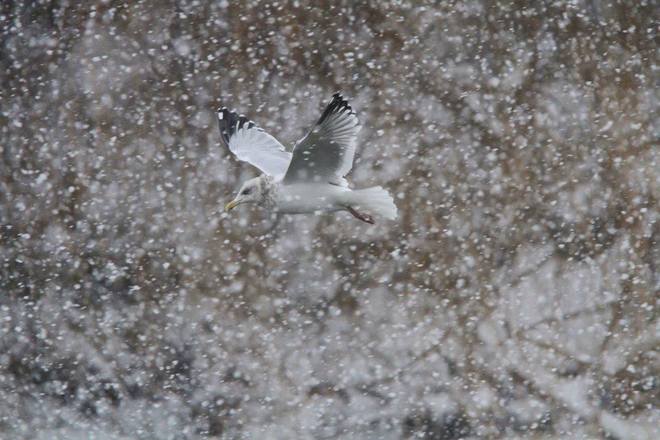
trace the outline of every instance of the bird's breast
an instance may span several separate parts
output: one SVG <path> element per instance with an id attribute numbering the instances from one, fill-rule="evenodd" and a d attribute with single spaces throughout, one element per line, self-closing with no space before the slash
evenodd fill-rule
<path id="1" fill-rule="evenodd" d="M 350 190 L 335 185 L 306 183 L 307 184 L 280 185 L 276 192 L 276 200 L 277 210 L 283 213 L 308 213 L 320 211 L 327 212 L 343 209 L 342 199 L 341 195 Z"/>

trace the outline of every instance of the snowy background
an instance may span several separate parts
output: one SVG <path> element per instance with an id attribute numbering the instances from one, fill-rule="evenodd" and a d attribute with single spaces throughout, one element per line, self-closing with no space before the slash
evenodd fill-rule
<path id="1" fill-rule="evenodd" d="M 660 203 L 659 5 L 652 1 L 570 1 L 368 2 L 334 1 L 314 8 L 301 1 L 259 2 L 155 1 L 129 2 L 108 0 L 83 2 L 3 1 L 0 13 L 0 439 L 468 439 L 660 439 L 659 379 Z M 221 146 L 214 112 L 221 104 L 242 111 L 287 145 L 303 135 L 337 89 L 350 98 L 364 125 L 352 181 L 358 187 L 382 184 L 394 194 L 401 218 L 369 227 L 346 214 L 290 217 L 270 234 L 271 218 L 261 210 L 243 207 L 227 215 L 221 211 L 243 180 L 256 176 L 255 170 L 234 160 Z"/>

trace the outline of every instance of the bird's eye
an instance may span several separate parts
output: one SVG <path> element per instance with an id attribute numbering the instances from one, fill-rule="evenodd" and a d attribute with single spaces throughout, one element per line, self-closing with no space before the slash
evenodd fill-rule
<path id="1" fill-rule="evenodd" d="M 244 190 L 243 190 L 241 194 L 243 195 L 247 195 L 251 193 L 251 189 L 249 188 Z"/>

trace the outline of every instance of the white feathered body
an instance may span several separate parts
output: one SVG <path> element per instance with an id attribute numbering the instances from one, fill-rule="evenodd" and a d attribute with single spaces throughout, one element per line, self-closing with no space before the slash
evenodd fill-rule
<path id="1" fill-rule="evenodd" d="M 348 207 L 362 208 L 375 214 L 391 219 L 396 218 L 397 210 L 391 197 L 387 191 L 380 187 L 375 187 L 359 190 L 352 190 L 345 186 L 323 183 L 305 183 L 287 184 L 280 182 L 273 182 L 268 189 L 270 202 L 272 203 L 272 208 L 281 213 L 292 214 L 299 214 L 319 212 L 331 212 L 344 210 Z"/>
<path id="2" fill-rule="evenodd" d="M 294 184 L 285 184 L 278 182 L 273 185 L 274 195 L 275 209 L 282 213 L 293 214 L 297 214 L 317 212 L 331 212 L 345 209 L 351 192 L 348 188 L 335 185 L 314 183 Z"/>

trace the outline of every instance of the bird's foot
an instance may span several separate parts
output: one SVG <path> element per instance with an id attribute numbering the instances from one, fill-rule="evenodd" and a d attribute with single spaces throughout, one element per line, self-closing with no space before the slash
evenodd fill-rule
<path id="1" fill-rule="evenodd" d="M 375 224 L 374 220 L 370 215 L 361 213 L 349 206 L 349 207 L 346 208 L 348 211 L 350 213 L 356 218 L 364 222 L 371 224 Z"/>

